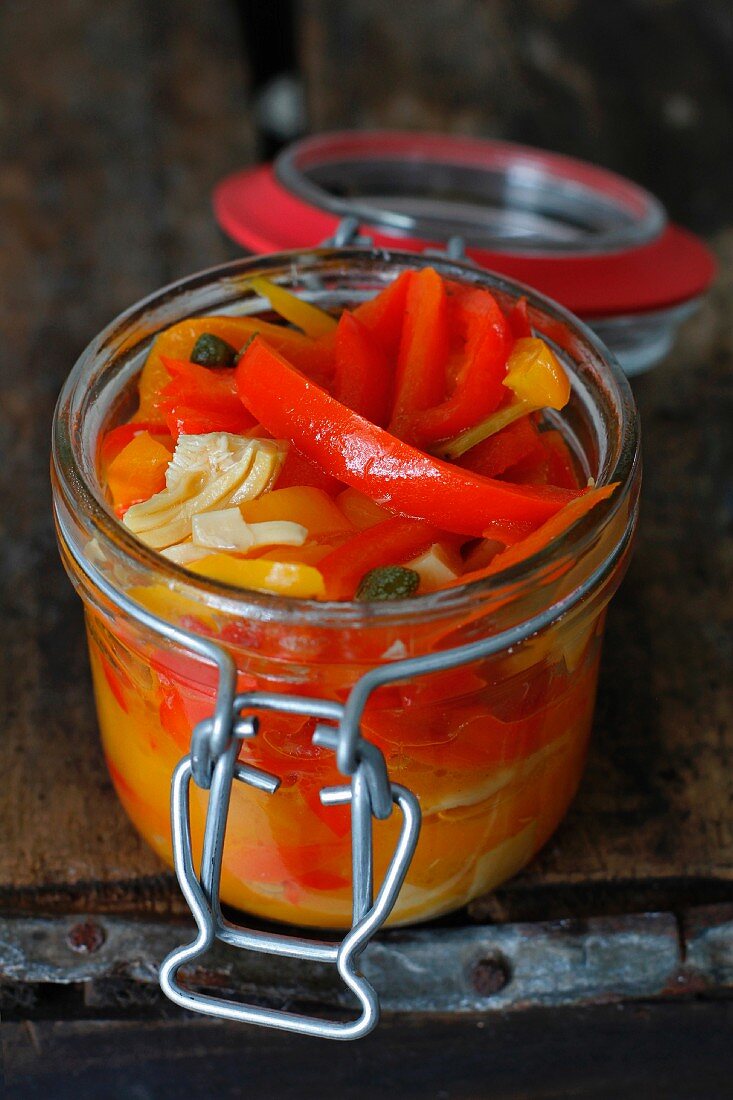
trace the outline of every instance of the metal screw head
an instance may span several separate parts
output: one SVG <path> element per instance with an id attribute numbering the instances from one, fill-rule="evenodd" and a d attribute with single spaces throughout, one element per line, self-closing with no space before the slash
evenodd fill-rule
<path id="1" fill-rule="evenodd" d="M 471 972 L 471 980 L 473 987 L 480 995 L 488 997 L 498 993 L 507 986 L 511 979 L 511 970 L 508 962 L 502 955 L 497 954 L 481 959 L 475 963 Z"/>
<path id="2" fill-rule="evenodd" d="M 106 937 L 104 930 L 100 925 L 92 921 L 85 921 L 74 925 L 69 931 L 66 938 L 68 946 L 72 951 L 83 954 L 90 954 L 99 950 L 105 941 Z"/>

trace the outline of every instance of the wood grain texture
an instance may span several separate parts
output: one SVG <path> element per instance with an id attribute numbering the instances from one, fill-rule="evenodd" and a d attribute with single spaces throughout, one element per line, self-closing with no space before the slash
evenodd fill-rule
<path id="1" fill-rule="evenodd" d="M 280 1100 L 320 1100 L 326 1094 L 357 1100 L 392 1096 L 407 1100 L 549 1100 L 662 1097 L 666 1100 L 725 1100 L 731 1096 L 733 1003 L 710 1002 L 511 1013 L 488 1021 L 480 1017 L 385 1018 L 377 1032 L 356 1044 L 332 1043 L 197 1018 L 158 1020 L 46 1020 L 4 1025 L 6 1100 L 71 1100 L 90 1097 L 153 1097 L 157 1100 L 264 1097 Z"/>
<path id="2" fill-rule="evenodd" d="M 235 32 L 226 4 L 122 2 L 101 7 L 90 0 L 65 0 L 48 8 L 7 1 L 0 9 L 0 197 L 5 211 L 0 223 L 2 419 L 4 660 L 0 663 L 0 684 L 7 721 L 0 747 L 0 906 L 6 910 L 161 912 L 184 910 L 172 878 L 132 831 L 113 796 L 97 742 L 79 602 L 61 571 L 52 534 L 47 476 L 49 422 L 59 384 L 83 345 L 121 308 L 170 279 L 229 256 L 209 213 L 208 192 L 215 178 L 253 155 Z M 643 896 L 650 906 L 733 898 L 733 723 L 731 719 L 731 440 L 733 333 L 733 232 L 715 235 L 724 276 L 667 365 L 635 384 L 645 428 L 646 478 L 642 521 L 635 561 L 610 614 L 596 730 L 586 779 L 566 824 L 527 872 L 490 899 L 472 906 L 473 918 L 553 915 L 576 907 L 578 891 L 594 890 L 592 907 L 634 908 Z M 394 82 L 356 80 L 335 95 L 333 49 L 318 48 L 317 35 L 338 35 L 357 72 L 364 44 L 344 15 L 332 22 L 321 17 L 329 5 L 308 3 L 302 13 L 311 64 L 316 121 L 410 123 L 410 116 L 373 112 L 374 96 L 394 96 Z M 432 31 L 446 48 L 435 61 L 434 126 L 455 125 L 460 86 L 454 61 L 476 36 L 463 29 L 460 16 L 475 18 L 475 6 L 457 1 L 444 6 L 454 37 L 437 21 Z M 578 5 L 547 2 L 542 8 L 548 32 L 565 18 L 581 19 Z M 533 118 L 538 94 L 519 68 L 506 83 L 508 102 L 520 84 Z M 510 7 L 481 4 L 488 33 Z M 508 23 L 478 68 L 496 64 Z M 422 88 L 421 62 L 413 61 L 405 85 Z M 464 129 L 483 129 L 486 115 L 467 116 Z M 673 2 L 666 5 L 677 19 L 689 7 Z M 625 107 L 607 106 L 619 126 Z M 384 44 L 365 37 L 373 56 Z M 44 57 L 44 66 L 29 67 L 27 57 Z M 397 25 L 384 15 L 380 35 Z M 481 83 L 465 102 L 480 102 Z M 386 50 L 383 73 L 395 71 Z M 368 12 L 360 0 L 347 13 Z"/>
<path id="3" fill-rule="evenodd" d="M 635 178 L 662 198 L 674 216 L 707 233 L 728 225 L 733 201 L 733 131 L 730 125 L 733 60 L 733 7 L 728 0 L 616 0 L 612 3 L 589 3 L 577 0 L 423 0 L 418 4 L 397 4 L 390 0 L 301 0 L 301 54 L 313 130 L 379 127 L 458 132 L 523 142 L 589 159 Z"/>
<path id="4" fill-rule="evenodd" d="M 2 393 L 3 657 L 0 675 L 5 718 L 2 744 L 3 786 L 0 802 L 0 886 L 11 904 L 17 890 L 35 892 L 38 906 L 76 894 L 118 897 L 115 883 L 125 882 L 124 903 L 153 904 L 171 891 L 157 860 L 136 837 L 114 800 L 98 747 L 78 601 L 60 567 L 51 525 L 48 465 L 51 414 L 60 384 L 84 345 L 123 308 L 172 279 L 234 255 L 215 227 L 208 202 L 211 186 L 225 172 L 253 157 L 237 30 L 228 4 L 188 0 L 150 4 L 135 0 L 100 6 L 92 0 L 61 0 L 48 8 L 9 0 L 0 7 L 0 267 L 3 290 L 0 307 Z"/>

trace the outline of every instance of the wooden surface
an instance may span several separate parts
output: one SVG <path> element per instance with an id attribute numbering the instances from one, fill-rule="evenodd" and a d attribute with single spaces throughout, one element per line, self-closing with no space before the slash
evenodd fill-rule
<path id="1" fill-rule="evenodd" d="M 6 1100 L 148 1100 L 212 1100 L 237 1100 L 244 1095 L 271 1100 L 317 1100 L 330 1095 L 352 1100 L 393 1097 L 403 1100 L 552 1100 L 607 1100 L 653 1098 L 668 1100 L 727 1100 L 731 1097 L 733 1004 L 708 1003 L 688 1005 L 602 1006 L 591 1009 L 529 1012 L 486 1021 L 478 1017 L 385 1020 L 377 1033 L 357 1044 L 336 1044 L 197 1019 L 156 1021 L 46 1020 L 4 1026 Z"/>
<path id="2" fill-rule="evenodd" d="M 98 751 L 79 603 L 60 567 L 51 526 L 48 463 L 51 414 L 61 382 L 88 340 L 123 308 L 172 279 L 235 255 L 217 230 L 210 212 L 210 188 L 223 173 L 253 158 L 253 138 L 246 107 L 245 78 L 236 23 L 228 5 L 181 0 L 151 4 L 132 0 L 106 5 L 90 0 L 65 0 L 48 8 L 9 0 L 0 6 L 0 187 L 0 275 L 3 287 L 0 308 L 3 438 L 3 611 L 5 651 L 1 674 L 6 717 L 2 748 L 3 792 L 0 798 L 0 897 L 11 907 L 19 895 L 31 906 L 46 904 L 46 891 L 66 905 L 71 893 L 92 899 L 98 888 L 126 906 L 171 893 L 158 862 L 137 838 L 115 804 Z"/>
<path id="3" fill-rule="evenodd" d="M 553 0 L 479 2 L 424 0 L 422 23 L 382 0 L 309 0 L 299 5 L 302 59 L 313 125 L 377 124 L 443 128 L 512 137 L 590 156 L 653 186 L 678 216 L 710 234 L 723 266 L 718 287 L 667 365 L 634 384 L 644 420 L 646 464 L 644 508 L 636 558 L 611 612 L 594 741 L 586 778 L 566 824 L 532 868 L 493 897 L 475 903 L 469 916 L 477 920 L 668 908 L 733 898 L 731 663 L 731 369 L 733 351 L 733 193 L 730 71 L 733 15 L 728 0 L 626 0 L 609 6 Z M 208 191 L 219 175 L 256 157 L 235 0 L 114 0 L 60 0 L 47 6 L 7 0 L 0 4 L 0 412 L 3 658 L 0 662 L 0 706 L 5 717 L 0 745 L 0 913 L 183 912 L 173 880 L 130 829 L 106 777 L 97 740 L 79 603 L 59 565 L 51 525 L 47 471 L 49 426 L 57 389 L 82 346 L 118 311 L 170 279 L 236 254 L 212 224 Z M 361 1045 L 331 1045 L 182 1016 L 150 986 L 114 977 L 85 985 L 0 985 L 0 1041 L 0 1094 L 11 1100 L 239 1096 L 299 1097 L 401 1095 L 447 1100 L 643 1096 L 715 1100 L 731 1096 L 731 1002 L 708 1000 L 457 1017 L 391 1019 Z M 728 957 L 712 943 L 714 962 Z"/>
<path id="4" fill-rule="evenodd" d="M 404 5 L 388 0 L 302 0 L 300 47 L 311 126 L 315 129 L 378 127 L 459 132 L 522 142 L 585 158 L 631 176 L 661 197 L 674 217 L 706 233 L 730 224 L 733 205 L 733 140 L 730 73 L 733 54 L 733 7 L 728 0 L 615 0 L 611 3 L 565 0 L 430 0 Z"/>
<path id="5" fill-rule="evenodd" d="M 0 759 L 4 779 L 0 804 L 0 906 L 4 910 L 155 912 L 184 911 L 172 879 L 134 833 L 114 799 L 98 747 L 82 631 L 81 608 L 58 563 L 50 516 L 47 476 L 49 422 L 57 390 L 80 348 L 121 308 L 170 279 L 233 255 L 214 226 L 209 207 L 209 188 L 222 173 L 253 158 L 239 45 L 229 6 L 194 2 L 97 4 L 80 0 L 44 8 L 9 2 L 0 8 L 0 88 L 3 113 L 0 186 L 5 215 L 0 220 L 2 401 L 5 485 L 3 595 L 5 654 L 0 671 L 7 715 Z M 665 907 L 733 898 L 733 723 L 731 719 L 731 588 L 730 497 L 733 328 L 733 232 L 720 230 L 713 239 L 723 265 L 720 283 L 667 364 L 634 384 L 644 423 L 646 478 L 638 548 L 628 578 L 611 611 L 594 741 L 586 779 L 566 823 L 530 869 L 492 898 L 473 905 L 472 919 L 552 916 L 569 912 Z M 42 73 L 27 66 L 27 57 L 45 57 Z M 217 57 L 215 66 L 198 64 L 202 55 Z M 314 23 L 305 25 L 312 55 Z"/>

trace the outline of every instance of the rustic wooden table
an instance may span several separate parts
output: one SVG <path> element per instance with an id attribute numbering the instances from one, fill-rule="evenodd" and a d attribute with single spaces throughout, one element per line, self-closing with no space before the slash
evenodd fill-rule
<path id="1" fill-rule="evenodd" d="M 179 937 L 186 910 L 171 876 L 134 833 L 115 800 L 98 747 L 79 604 L 60 568 L 52 532 L 47 472 L 49 424 L 60 383 L 85 343 L 118 311 L 164 282 L 237 254 L 217 232 L 209 208 L 209 190 L 221 174 L 256 158 L 239 25 L 228 3 L 67 0 L 44 7 L 7 0 L 0 15 L 0 217 L 2 422 L 4 655 L 0 676 L 7 718 L 0 748 L 0 1002 L 6 1011 L 2 1034 L 8 1096 L 174 1096 L 185 1079 L 189 1096 L 240 1095 L 241 1080 L 258 1095 L 318 1097 L 324 1092 L 322 1045 L 185 1017 L 162 1004 L 153 985 L 155 963 Z M 372 963 L 393 1014 L 377 1034 L 357 1047 L 328 1048 L 329 1087 L 347 1094 L 451 1097 L 492 1096 L 617 1096 L 621 1080 L 633 1096 L 654 1085 L 665 1096 L 730 1096 L 733 971 L 733 722 L 731 718 L 731 512 L 733 236 L 721 228 L 711 237 L 722 262 L 719 282 L 666 365 L 634 383 L 644 425 L 645 477 L 642 520 L 635 560 L 610 613 L 596 726 L 587 774 L 568 820 L 535 863 L 513 882 L 437 929 L 384 937 Z M 329 24 L 329 5 L 311 2 L 301 10 L 302 53 L 315 123 L 344 123 L 359 85 L 335 108 L 338 42 L 352 42 L 355 73 L 364 68 L 363 3 Z M 339 999 L 328 983 L 236 964 L 221 954 L 201 983 L 263 982 L 280 1001 L 310 999 L 322 1010 Z M 418 98 L 403 119 L 364 91 L 360 121 L 430 123 Z M 406 980 L 411 960 L 428 958 L 423 983 Z"/>

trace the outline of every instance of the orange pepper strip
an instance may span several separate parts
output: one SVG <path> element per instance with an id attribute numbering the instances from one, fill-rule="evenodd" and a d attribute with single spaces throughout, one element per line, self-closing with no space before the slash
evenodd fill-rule
<path id="1" fill-rule="evenodd" d="M 436 541 L 440 536 L 440 532 L 421 522 L 393 517 L 356 534 L 320 561 L 318 567 L 324 579 L 327 597 L 331 599 L 346 599 L 352 597 L 360 580 L 370 570 L 379 566 L 400 564 L 413 557 Z"/>
<path id="2" fill-rule="evenodd" d="M 611 496 L 620 483 L 613 483 L 609 485 L 586 491 L 583 495 L 567 503 L 559 512 L 528 536 L 495 556 L 486 568 L 471 573 L 467 573 L 446 587 L 469 582 L 492 575 L 521 562 L 539 551 L 568 530 L 573 524 L 583 517 L 597 505 Z"/>
<path id="3" fill-rule="evenodd" d="M 100 448 L 100 460 L 103 470 L 107 468 L 114 459 L 134 437 L 142 433 L 147 432 L 172 451 L 174 444 L 173 440 L 158 424 L 136 421 L 131 421 L 112 428 L 104 434 Z"/>
<path id="4" fill-rule="evenodd" d="M 311 461 L 398 515 L 425 521 L 440 529 L 467 535 L 490 535 L 492 524 L 518 524 L 535 529 L 579 493 L 555 488 L 519 487 L 473 474 L 418 450 L 354 413 L 292 367 L 285 359 L 256 337 L 236 368 L 237 389 L 244 404 L 274 437 L 290 439 Z"/>
<path id="5" fill-rule="evenodd" d="M 352 534 L 354 527 L 330 496 L 321 489 L 310 486 L 295 486 L 271 490 L 253 500 L 240 504 L 240 511 L 247 524 L 283 520 L 297 523 L 307 528 L 310 540 L 325 541 L 331 537 Z"/>
<path id="6" fill-rule="evenodd" d="M 346 488 L 336 498 L 337 505 L 353 525 L 359 530 L 374 526 L 389 517 L 389 513 L 356 489 Z"/>
<path id="7" fill-rule="evenodd" d="M 134 437 L 112 461 L 107 469 L 107 483 L 117 512 L 124 511 L 133 504 L 148 499 L 165 488 L 165 475 L 172 456 L 171 452 L 147 432 L 142 432 Z"/>

